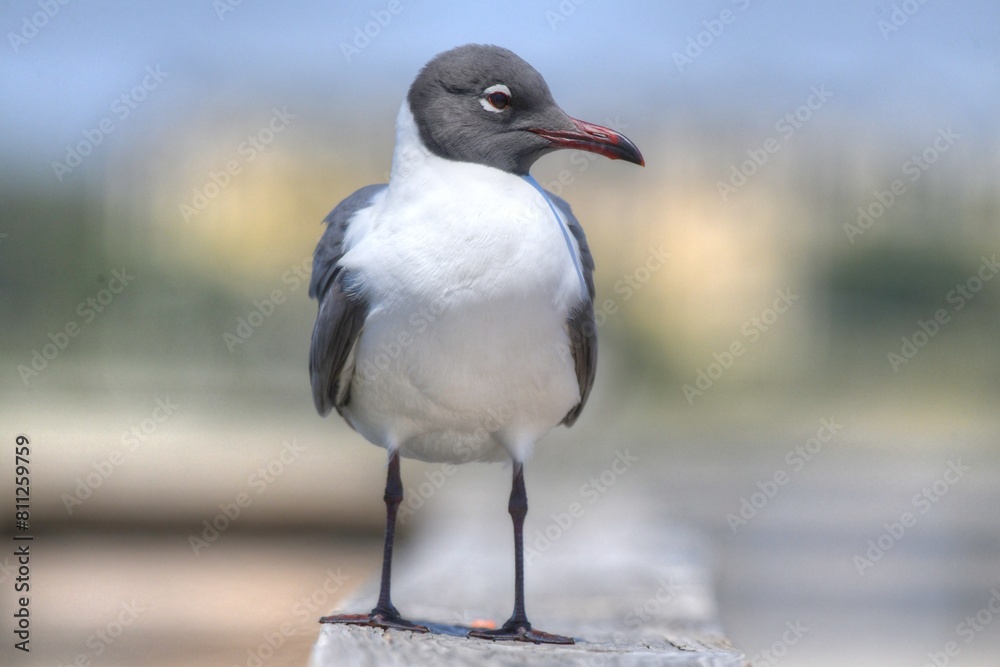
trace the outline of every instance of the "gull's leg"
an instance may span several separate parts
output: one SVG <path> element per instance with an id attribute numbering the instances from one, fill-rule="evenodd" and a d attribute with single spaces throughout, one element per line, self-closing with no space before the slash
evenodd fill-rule
<path id="1" fill-rule="evenodd" d="M 515 601 L 513 614 L 501 628 L 494 630 L 471 630 L 468 634 L 472 637 L 495 640 L 511 640 L 538 643 L 573 644 L 575 640 L 571 638 L 533 630 L 525 611 L 523 565 L 523 526 L 528 507 L 523 474 L 523 464 L 515 461 L 513 465 L 513 477 L 508 509 L 513 521 L 515 550 Z"/>
<path id="2" fill-rule="evenodd" d="M 428 628 L 403 619 L 391 602 L 390 591 L 391 568 L 397 511 L 403 497 L 403 488 L 400 475 L 399 455 L 397 449 L 389 453 L 387 480 L 384 498 L 387 510 L 387 516 L 380 593 L 377 604 L 370 614 L 351 614 L 326 616 L 320 619 L 320 623 L 334 623 L 364 625 L 376 627 L 402 629 L 418 632 L 427 632 Z"/>

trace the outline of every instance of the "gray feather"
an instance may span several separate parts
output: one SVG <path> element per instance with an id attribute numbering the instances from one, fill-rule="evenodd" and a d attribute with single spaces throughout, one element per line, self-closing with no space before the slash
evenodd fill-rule
<path id="1" fill-rule="evenodd" d="M 309 297 L 321 300 L 332 280 L 334 271 L 338 268 L 339 260 L 344 253 L 343 242 L 350 221 L 354 214 L 363 209 L 368 207 L 375 196 L 388 187 L 385 183 L 363 187 L 351 194 L 335 207 L 322 222 L 328 225 L 315 250 L 309 293 Z"/>
<path id="2" fill-rule="evenodd" d="M 344 239 L 352 217 L 359 211 L 369 206 L 373 198 L 388 186 L 381 184 L 361 188 L 341 202 L 324 220 L 327 227 L 315 250 L 309 295 L 319 301 L 319 308 L 312 336 L 309 367 L 315 408 L 324 417 L 334 408 L 343 416 L 343 408 L 350 401 L 350 387 L 353 374 L 353 351 L 367 316 L 368 304 L 350 290 L 350 278 L 339 263 L 345 251 Z"/>
<path id="3" fill-rule="evenodd" d="M 497 46 L 469 44 L 452 49 L 437 56 L 424 67 L 411 85 L 407 98 L 423 143 L 433 154 L 446 159 L 481 164 L 519 175 L 526 174 L 538 158 L 556 149 L 552 142 L 528 130 L 534 126 L 571 131 L 577 128 L 572 121 L 556 104 L 544 79 L 533 67 L 511 51 Z M 484 90 L 493 84 L 505 84 L 511 92 L 510 106 L 501 113 L 484 113 L 481 103 Z"/>
<path id="4" fill-rule="evenodd" d="M 562 422 L 568 427 L 573 425 L 580 414 L 589 397 L 595 379 L 597 358 L 597 329 L 594 311 L 595 288 L 593 274 L 595 266 L 583 228 L 573 214 L 570 205 L 564 200 L 548 191 L 548 195 L 564 216 L 569 230 L 576 240 L 580 250 L 582 270 L 589 297 L 572 310 L 566 322 L 570 343 L 570 351 L 573 357 L 580 391 L 580 401 L 567 413 Z"/>

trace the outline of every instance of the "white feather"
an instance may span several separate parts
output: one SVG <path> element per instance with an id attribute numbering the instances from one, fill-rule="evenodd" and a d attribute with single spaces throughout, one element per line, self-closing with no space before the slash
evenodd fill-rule
<path id="1" fill-rule="evenodd" d="M 351 220 L 342 264 L 356 276 L 356 287 L 370 303 L 370 311 L 355 351 L 355 370 L 347 416 L 354 427 L 369 440 L 407 456 L 431 461 L 526 460 L 538 439 L 559 423 L 581 397 L 565 325 L 569 312 L 585 297 L 575 266 L 580 251 L 575 242 L 569 249 L 547 201 L 523 178 L 490 167 L 438 158 L 423 146 L 408 104 L 404 102 L 397 121 L 397 139 L 389 188 Z"/>

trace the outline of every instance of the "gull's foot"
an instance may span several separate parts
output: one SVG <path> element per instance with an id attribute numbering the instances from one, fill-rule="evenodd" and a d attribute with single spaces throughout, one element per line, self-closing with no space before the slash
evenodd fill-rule
<path id="1" fill-rule="evenodd" d="M 490 630 L 473 629 L 469 631 L 468 637 L 487 639 L 497 641 L 516 641 L 529 642 L 537 644 L 575 644 L 573 638 L 548 633 L 532 629 L 531 624 L 527 622 L 516 622 L 508 621 L 500 629 Z"/>
<path id="2" fill-rule="evenodd" d="M 319 623 L 342 624 L 361 625 L 386 629 L 406 630 L 421 633 L 425 633 L 429 631 L 427 627 L 413 623 L 402 618 L 393 608 L 392 612 L 375 609 L 369 614 L 343 614 L 327 616 L 319 618 Z"/>

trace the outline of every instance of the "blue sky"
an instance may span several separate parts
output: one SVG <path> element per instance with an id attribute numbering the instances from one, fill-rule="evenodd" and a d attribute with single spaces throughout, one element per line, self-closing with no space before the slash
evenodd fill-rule
<path id="1" fill-rule="evenodd" d="M 813 84 L 826 84 L 836 91 L 839 110 L 896 132 L 926 133 L 926 129 L 946 122 L 977 127 L 996 136 L 1000 89 L 1000 4 L 990 0 L 945 3 L 941 0 L 788 2 L 721 0 L 709 2 L 614 2 L 595 0 L 451 3 L 408 0 L 341 3 L 303 2 L 266 3 L 261 0 L 152 1 L 140 3 L 18 0 L 7 3 L 1 14 L 0 77 L 7 98 L 0 115 L 5 131 L 0 143 L 7 164 L 51 159 L 86 126 L 106 116 L 112 101 L 138 83 L 146 66 L 159 65 L 171 76 L 158 92 L 154 115 L 163 123 L 194 106 L 239 101 L 264 107 L 291 98 L 301 107 L 324 107 L 337 119 L 363 117 L 366 109 L 400 100 L 418 68 L 437 52 L 465 42 L 491 42 L 510 47 L 545 74 L 563 107 L 596 109 L 597 120 L 604 111 L 638 108 L 651 118 L 711 115 L 730 124 L 771 117 L 801 100 Z M 706 46 L 680 68 L 677 57 L 698 39 Z M 366 28 L 374 35 L 367 44 L 355 37 Z M 895 14 L 899 30 L 886 31 Z M 41 25 L 34 34 L 24 21 Z M 140 121 L 130 131 L 150 129 Z M 39 18 L 47 5 L 52 16 Z M 358 50 L 345 55 L 345 44 Z"/>

